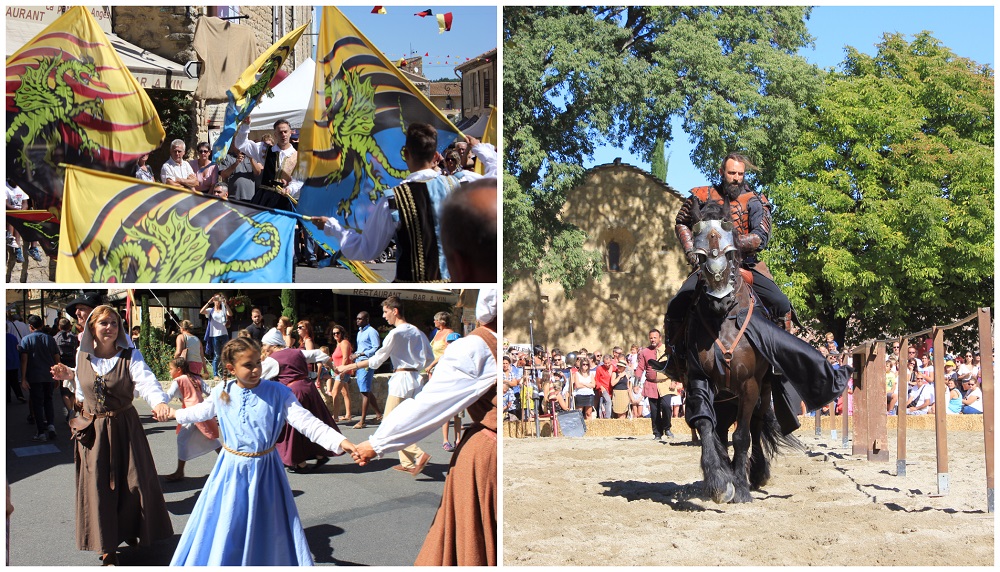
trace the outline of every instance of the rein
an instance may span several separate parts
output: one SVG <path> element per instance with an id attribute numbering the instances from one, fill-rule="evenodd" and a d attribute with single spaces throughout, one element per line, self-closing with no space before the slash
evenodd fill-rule
<path id="1" fill-rule="evenodd" d="M 731 363 L 733 356 L 733 352 L 743 337 L 753 313 L 754 303 L 754 297 L 752 291 L 749 294 L 749 303 L 748 312 L 745 320 L 736 337 L 728 349 L 722 344 L 719 336 L 717 335 L 714 342 L 723 354 L 723 359 L 726 370 L 726 387 L 730 387 L 732 372 Z M 699 318 L 707 331 L 711 332 L 713 329 L 707 324 L 701 311 L 699 309 L 698 314 Z M 741 281 L 740 286 L 733 295 L 737 297 L 741 290 L 746 287 L 746 281 Z M 738 317 L 739 307 L 738 302 L 734 309 Z M 733 312 L 729 312 L 726 317 L 727 320 Z"/>

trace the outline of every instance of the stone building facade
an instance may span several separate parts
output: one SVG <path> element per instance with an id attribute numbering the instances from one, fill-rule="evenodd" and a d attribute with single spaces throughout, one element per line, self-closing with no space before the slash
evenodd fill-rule
<path id="1" fill-rule="evenodd" d="M 462 108 L 461 85 L 459 82 L 438 82 L 429 82 L 428 87 L 430 101 L 447 117 L 453 122 L 457 122 L 460 118 Z"/>
<path id="2" fill-rule="evenodd" d="M 203 16 L 229 17 L 236 16 L 247 16 L 246 18 L 232 19 L 237 25 L 248 26 L 255 32 L 257 48 L 256 57 L 287 33 L 312 19 L 312 6 L 233 6 L 224 8 L 196 6 L 113 6 L 113 30 L 124 39 L 153 53 L 182 64 L 198 58 L 192 46 L 198 19 Z M 207 100 L 195 99 L 194 111 L 195 129 L 191 135 L 194 140 L 189 142 L 189 158 L 194 156 L 191 151 L 194 142 L 209 140 L 209 131 L 222 126 L 226 104 L 226 100 Z M 286 60 L 283 69 L 290 73 L 312 54 L 315 37 L 307 31 L 300 39 L 292 55 Z"/>
<path id="3" fill-rule="evenodd" d="M 497 51 L 495 48 L 455 68 L 456 73 L 462 78 L 462 89 L 461 93 L 462 107 L 462 117 L 467 118 L 475 116 L 488 116 L 491 110 L 491 106 L 497 106 L 497 90 L 498 76 Z"/>
<path id="4" fill-rule="evenodd" d="M 642 169 L 626 164 L 605 164 L 590 169 L 581 184 L 569 192 L 561 216 L 587 233 L 586 249 L 603 253 L 604 275 L 600 281 L 591 281 L 567 298 L 559 283 L 538 283 L 528 275 L 509 288 L 503 307 L 504 337 L 512 343 L 529 343 L 529 318 L 532 322 L 534 343 L 566 352 L 584 347 L 591 351 L 596 348 L 607 349 L 619 344 L 627 351 L 630 344 L 647 345 L 649 328 L 662 329 L 667 303 L 689 274 L 690 269 L 674 231 L 674 221 L 684 199 L 678 192 Z"/>

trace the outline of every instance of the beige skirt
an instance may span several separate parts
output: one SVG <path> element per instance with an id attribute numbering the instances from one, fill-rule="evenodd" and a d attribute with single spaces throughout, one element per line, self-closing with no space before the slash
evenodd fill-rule
<path id="1" fill-rule="evenodd" d="M 612 395 L 612 412 L 617 415 L 623 414 L 627 412 L 630 404 L 629 391 L 627 390 L 613 390 Z"/>

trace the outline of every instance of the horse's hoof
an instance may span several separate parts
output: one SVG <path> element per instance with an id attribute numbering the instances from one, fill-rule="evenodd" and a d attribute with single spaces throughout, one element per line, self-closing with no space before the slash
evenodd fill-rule
<path id="1" fill-rule="evenodd" d="M 719 493 L 713 495 L 713 501 L 717 504 L 726 504 L 732 501 L 735 496 L 735 488 L 732 483 L 726 482 L 726 491 Z"/>

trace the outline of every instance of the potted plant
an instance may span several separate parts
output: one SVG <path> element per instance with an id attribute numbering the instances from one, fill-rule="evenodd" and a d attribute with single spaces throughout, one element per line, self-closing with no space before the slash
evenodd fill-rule
<path id="1" fill-rule="evenodd" d="M 252 302 L 249 296 L 238 292 L 237 294 L 230 299 L 231 306 L 235 312 L 242 313 L 252 307 Z"/>

